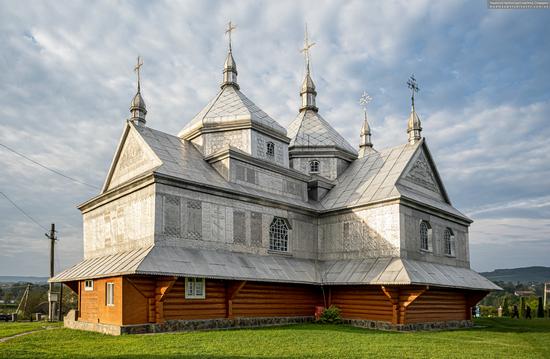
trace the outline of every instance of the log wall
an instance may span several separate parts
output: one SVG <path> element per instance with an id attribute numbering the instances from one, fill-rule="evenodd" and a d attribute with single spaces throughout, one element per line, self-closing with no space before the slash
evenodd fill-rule
<path id="1" fill-rule="evenodd" d="M 393 314 L 392 310 L 393 308 L 391 303 L 382 291 L 380 286 L 335 286 L 330 288 L 330 304 L 337 306 L 341 309 L 342 317 L 348 319 L 360 319 L 384 321 L 391 322 Z"/>
<path id="2" fill-rule="evenodd" d="M 126 276 L 94 280 L 94 291 L 84 291 L 84 281 L 80 281 L 75 288 L 79 294 L 79 320 L 88 322 L 123 325 L 153 323 L 161 323 L 167 320 L 213 319 L 248 317 L 293 317 L 314 316 L 315 306 L 334 305 L 340 308 L 344 319 L 372 320 L 400 324 L 461 320 L 470 319 L 470 307 L 483 298 L 486 292 L 412 286 L 324 286 L 324 291 L 318 286 L 294 284 L 230 281 L 206 279 L 206 299 L 185 299 L 185 278 L 145 276 Z M 106 306 L 106 282 L 115 282 L 115 306 Z"/>
<path id="3" fill-rule="evenodd" d="M 435 322 L 440 321 L 463 320 L 470 319 L 467 315 L 468 309 L 464 292 L 445 290 L 439 290 L 435 289 L 426 291 L 407 307 L 405 319 L 405 323 Z"/>
<path id="4" fill-rule="evenodd" d="M 320 291 L 318 287 L 305 285 L 252 282 L 251 282 L 247 282 L 234 298 L 232 311 L 234 317 L 269 317 L 292 316 L 313 316 L 315 312 L 315 305 L 322 305 L 322 299 Z"/>

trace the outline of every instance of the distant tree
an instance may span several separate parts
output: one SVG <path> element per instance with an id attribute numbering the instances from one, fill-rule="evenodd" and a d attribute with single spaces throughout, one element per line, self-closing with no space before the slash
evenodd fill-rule
<path id="1" fill-rule="evenodd" d="M 508 296 L 506 296 L 503 301 L 502 304 L 502 315 L 505 317 L 509 317 L 510 315 L 510 306 L 508 298 Z"/>
<path id="2" fill-rule="evenodd" d="M 540 318 L 544 318 L 543 297 L 539 297 L 538 300 L 537 313 L 537 317 Z"/>
<path id="3" fill-rule="evenodd" d="M 524 318 L 525 312 L 525 297 L 521 297 L 520 299 L 520 303 L 519 312 L 520 318 Z"/>

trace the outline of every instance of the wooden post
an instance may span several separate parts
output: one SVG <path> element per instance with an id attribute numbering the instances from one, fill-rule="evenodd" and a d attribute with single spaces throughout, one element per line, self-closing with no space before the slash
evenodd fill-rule
<path id="1" fill-rule="evenodd" d="M 226 291 L 225 306 L 226 318 L 233 318 L 232 304 L 234 299 L 242 288 L 243 288 L 246 283 L 246 281 L 237 281 L 232 283 L 230 283 L 226 282 Z"/>
<path id="2" fill-rule="evenodd" d="M 157 281 L 156 286 L 155 301 L 156 323 L 164 323 L 165 319 L 164 318 L 164 310 L 163 305 L 167 295 L 171 290 L 177 279 L 177 277 L 171 277 L 161 281 Z"/>
<path id="3" fill-rule="evenodd" d="M 54 275 L 54 257 L 55 253 L 54 249 L 55 245 L 55 223 L 51 224 L 50 234 L 45 234 L 50 240 L 50 280 Z M 53 287 L 53 283 L 49 283 L 48 317 L 48 321 L 55 321 L 55 302 L 50 299 L 52 295 Z"/>
<path id="4" fill-rule="evenodd" d="M 400 290 L 396 288 L 386 288 L 385 286 L 381 286 L 382 292 L 387 296 L 389 300 L 392 305 L 392 324 L 400 324 L 400 318 L 399 311 L 400 313 L 399 302 L 399 298 Z"/>

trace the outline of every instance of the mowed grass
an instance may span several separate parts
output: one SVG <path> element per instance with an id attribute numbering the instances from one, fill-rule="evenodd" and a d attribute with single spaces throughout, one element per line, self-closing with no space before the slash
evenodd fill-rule
<path id="1" fill-rule="evenodd" d="M 312 324 L 256 329 L 211 331 L 186 333 L 173 333 L 146 335 L 131 335 L 115 337 L 94 333 L 66 329 L 46 330 L 13 339 L 0 344 L 0 358 L 127 358 L 131 357 L 150 358 L 338 358 L 510 358 L 550 358 L 550 320 L 537 320 L 483 319 L 476 321 L 477 328 L 462 330 L 430 332 L 401 333 L 376 331 L 341 325 L 328 325 Z"/>
<path id="2" fill-rule="evenodd" d="M 20 333 L 43 329 L 46 327 L 58 327 L 62 326 L 62 323 L 35 322 L 0 322 L 0 338 L 3 338 L 15 335 Z"/>

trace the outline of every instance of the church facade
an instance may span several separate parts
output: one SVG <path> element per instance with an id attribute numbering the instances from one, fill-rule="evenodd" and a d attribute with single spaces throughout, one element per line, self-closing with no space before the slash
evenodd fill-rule
<path id="1" fill-rule="evenodd" d="M 301 104 L 297 118 L 285 129 L 244 95 L 237 81 L 237 67 L 230 47 L 223 69 L 223 80 L 220 91 L 176 136 L 146 126 L 146 109 L 138 80 L 138 91 L 131 104 L 131 119 L 126 123 L 101 193 L 78 207 L 83 214 L 84 260 L 50 280 L 64 283 L 78 294 L 78 310 L 71 312 L 64 322 L 71 327 L 115 334 L 201 328 L 268 325 L 310 321 L 319 307 L 338 306 L 345 321 L 355 325 L 389 329 L 469 326 L 472 306 L 497 286 L 470 269 L 468 235 L 471 220 L 452 206 L 429 150 L 413 103 L 404 144 L 378 151 L 372 146 L 370 129 L 365 112 L 359 152 L 322 117 L 316 103 L 316 89 L 307 64 L 301 91 Z"/>

